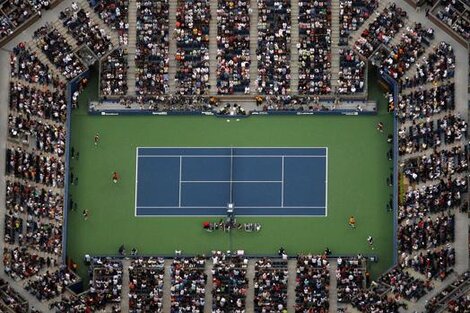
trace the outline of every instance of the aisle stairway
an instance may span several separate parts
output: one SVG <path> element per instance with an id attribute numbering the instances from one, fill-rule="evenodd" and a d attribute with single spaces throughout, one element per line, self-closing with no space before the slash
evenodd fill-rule
<path id="1" fill-rule="evenodd" d="M 162 304 L 163 308 L 163 312 L 170 312 L 171 310 L 171 268 L 172 260 L 170 259 L 165 259 L 164 264 L 165 271 L 164 272 L 163 287 Z"/>
<path id="2" fill-rule="evenodd" d="M 248 287 L 246 299 L 246 311 L 249 312 L 254 312 L 254 288 L 255 268 L 255 260 L 251 259 L 248 261 L 247 274 L 246 274 L 248 281 Z"/>
<path id="3" fill-rule="evenodd" d="M 122 261 L 123 267 L 123 277 L 122 284 L 121 305 L 121 311 L 124 312 L 129 312 L 129 284 L 130 280 L 129 279 L 129 266 L 131 265 L 131 261 L 129 259 L 125 259 Z"/>
<path id="4" fill-rule="evenodd" d="M 212 300 L 213 302 L 212 295 L 213 284 L 212 279 L 212 271 L 213 263 L 212 259 L 210 259 L 206 261 L 205 268 L 205 274 L 207 278 L 207 280 L 205 290 L 205 303 L 204 312 L 207 313 L 211 313 L 212 311 Z"/>
<path id="5" fill-rule="evenodd" d="M 336 273 L 337 265 L 337 259 L 332 259 L 334 260 L 330 260 L 330 264 L 329 273 L 330 277 L 329 288 L 329 312 L 334 313 L 338 312 L 337 311 L 338 306 L 337 287 Z"/>
<path id="6" fill-rule="evenodd" d="M 211 19 L 209 25 L 209 56 L 210 62 L 209 69 L 210 67 L 209 81 L 210 89 L 209 91 L 211 95 L 217 94 L 217 5 L 218 5 L 216 0 L 210 2 Z"/>
<path id="7" fill-rule="evenodd" d="M 292 259 L 288 261 L 288 283 L 287 294 L 288 298 L 287 303 L 287 308 L 288 312 L 295 312 L 296 296 L 296 275 L 297 261 L 296 259 Z"/>
<path id="8" fill-rule="evenodd" d="M 331 21 L 331 89 L 333 93 L 338 86 L 338 83 L 340 67 L 339 46 L 339 38 L 340 28 L 339 19 L 340 9 L 339 0 L 333 0 L 331 3 L 331 16 L 332 20 Z"/>
<path id="9" fill-rule="evenodd" d="M 258 6 L 256 0 L 251 0 L 250 7 L 251 5 L 250 26 L 250 58 L 251 62 L 250 67 L 250 94 L 256 94 L 257 86 L 257 82 L 258 72 L 257 68 L 258 66 L 257 53 L 256 53 L 258 46 L 258 30 L 257 28 L 259 19 L 258 18 Z"/>
<path id="10" fill-rule="evenodd" d="M 169 94 L 176 94 L 176 84 L 175 80 L 177 67 L 175 56 L 176 56 L 176 40 L 174 36 L 176 23 L 177 0 L 169 0 L 169 41 L 170 39 L 169 46 L 169 73 L 168 71 L 169 79 Z"/>
<path id="11" fill-rule="evenodd" d="M 127 84 L 128 82 L 128 90 L 127 94 L 130 96 L 135 96 L 136 92 L 136 65 L 135 61 L 136 49 L 136 35 L 137 15 L 137 11 L 136 0 L 129 0 L 128 20 L 129 24 L 128 43 L 127 49 L 128 67 Z"/>
<path id="12" fill-rule="evenodd" d="M 291 66 L 291 76 L 290 87 L 291 93 L 296 94 L 298 93 L 299 69 L 299 57 L 297 45 L 299 42 L 299 0 L 291 0 L 291 51 L 291 58 L 290 62 Z"/>

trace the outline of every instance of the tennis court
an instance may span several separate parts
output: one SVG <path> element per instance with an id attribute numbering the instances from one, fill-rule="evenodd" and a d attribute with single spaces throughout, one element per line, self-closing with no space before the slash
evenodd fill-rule
<path id="1" fill-rule="evenodd" d="M 136 154 L 135 216 L 225 216 L 228 203 L 234 204 L 236 216 L 327 216 L 327 190 L 328 152 L 326 148 L 169 148 L 137 147 Z"/>

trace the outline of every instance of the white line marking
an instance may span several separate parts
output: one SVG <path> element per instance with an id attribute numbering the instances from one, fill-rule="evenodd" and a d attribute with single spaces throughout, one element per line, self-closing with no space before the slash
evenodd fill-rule
<path id="1" fill-rule="evenodd" d="M 199 206 L 180 206 L 182 207 L 176 206 L 140 206 L 137 208 L 144 209 L 205 209 L 203 208 L 212 209 L 225 209 L 228 207 L 224 206 L 210 206 L 203 205 Z M 266 209 L 325 209 L 325 207 L 309 206 L 286 206 L 282 207 L 276 206 L 235 206 L 235 210 L 237 208 L 243 208 Z"/>
<path id="2" fill-rule="evenodd" d="M 180 156 L 179 159 L 179 187 L 178 194 L 179 192 L 178 206 L 181 207 L 181 192 L 182 176 L 182 156 Z"/>
<path id="3" fill-rule="evenodd" d="M 161 214 L 163 215 L 157 214 L 140 214 L 136 217 L 143 218 L 181 218 L 208 217 L 212 218 L 221 217 L 226 217 L 226 214 L 222 214 L 218 215 L 219 214 L 211 215 L 200 214 L 188 215 L 167 215 Z M 264 217 L 273 218 L 322 218 L 327 216 L 325 215 L 275 215 L 255 214 L 237 214 L 238 217 L 258 217 L 266 218 Z"/>
<path id="4" fill-rule="evenodd" d="M 137 147 L 136 150 L 136 158 L 135 175 L 135 216 L 139 216 L 137 214 L 137 202 L 138 184 L 138 171 L 139 151 L 139 147 Z"/>
<path id="5" fill-rule="evenodd" d="M 282 147 L 280 146 L 276 147 L 270 146 L 272 147 L 238 147 L 238 146 L 234 148 L 239 149 L 239 148 L 244 149 L 303 149 L 310 150 L 323 149 L 327 149 L 327 147 L 303 147 L 299 146 L 293 147 Z M 198 147 L 200 146 L 194 147 L 170 147 L 166 146 L 168 147 L 140 147 L 138 148 L 145 149 L 230 149 L 230 147 Z"/>
<path id="6" fill-rule="evenodd" d="M 229 181 L 231 180 L 224 181 L 220 180 L 222 181 L 179 181 L 182 183 L 282 183 L 282 181 Z"/>
<path id="7" fill-rule="evenodd" d="M 278 158 L 282 157 L 291 158 L 326 158 L 326 155 L 236 155 L 238 156 L 233 156 L 233 158 Z M 231 156 L 229 155 L 188 155 L 182 154 L 184 155 L 139 155 L 140 158 L 176 158 L 182 156 L 186 158 L 231 158 Z"/>
<path id="8" fill-rule="evenodd" d="M 325 166 L 325 216 L 329 215 L 328 214 L 328 147 L 326 147 L 326 151 Z"/>
<path id="9" fill-rule="evenodd" d="M 281 193 L 281 207 L 284 207 L 284 155 L 281 160 Z"/>

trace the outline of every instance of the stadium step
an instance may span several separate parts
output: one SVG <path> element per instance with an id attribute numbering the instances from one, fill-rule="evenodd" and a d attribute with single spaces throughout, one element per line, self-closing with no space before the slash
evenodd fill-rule
<path id="1" fill-rule="evenodd" d="M 208 259 L 206 262 L 205 267 L 205 274 L 207 278 L 205 290 L 205 302 L 204 313 L 211 313 L 212 311 L 212 303 L 213 299 L 212 294 L 213 285 L 212 274 L 213 263 L 212 259 Z"/>
<path id="2" fill-rule="evenodd" d="M 51 63 L 44 53 L 42 51 L 37 45 L 32 42 L 31 42 L 24 44 L 31 49 L 42 63 L 48 66 L 50 70 L 54 73 L 55 76 L 59 76 L 61 81 L 68 81 L 65 77 L 55 65 Z"/>
<path id="3" fill-rule="evenodd" d="M 209 25 L 209 68 L 210 72 L 209 74 L 210 94 L 213 95 L 217 94 L 217 19 L 217 1 L 211 1 L 210 6 L 211 15 L 211 19 Z"/>
<path id="4" fill-rule="evenodd" d="M 334 313 L 338 312 L 337 311 L 338 306 L 337 287 L 336 273 L 337 267 L 337 260 L 335 259 L 331 259 L 330 261 L 329 274 L 330 281 L 329 282 L 329 312 Z"/>
<path id="5" fill-rule="evenodd" d="M 176 18 L 177 0 L 169 0 L 169 35 L 170 39 L 169 46 L 169 67 L 168 71 L 169 77 L 169 90 L 170 94 L 176 94 L 176 85 L 175 76 L 176 78 L 177 65 L 175 57 L 176 57 L 176 40 L 174 37 L 176 22 Z"/>
<path id="6" fill-rule="evenodd" d="M 299 42 L 299 0 L 291 0 L 291 58 L 290 62 L 291 68 L 291 77 L 299 78 L 299 58 L 297 45 Z M 291 93 L 298 94 L 298 79 L 290 79 L 290 89 Z"/>
<path id="7" fill-rule="evenodd" d="M 380 0 L 379 5 L 375 11 L 375 13 L 372 13 L 368 20 L 361 25 L 356 31 L 351 33 L 350 35 L 350 39 L 348 40 L 350 47 L 353 47 L 355 42 L 360 38 L 363 31 L 369 28 L 369 26 L 376 18 L 380 13 L 382 13 L 389 3 L 388 1 Z"/>
<path id="8" fill-rule="evenodd" d="M 287 311 L 290 312 L 295 312 L 296 296 L 296 273 L 297 261 L 296 259 L 292 259 L 288 261 L 288 276 L 287 297 Z"/>
<path id="9" fill-rule="evenodd" d="M 171 266 L 172 260 L 170 259 L 165 259 L 164 262 L 164 266 L 165 270 L 164 272 L 163 287 L 162 304 L 163 308 L 163 312 L 170 312 L 171 310 Z"/>
<path id="10" fill-rule="evenodd" d="M 250 21 L 250 61 L 251 59 L 250 68 L 250 94 L 256 94 L 257 87 L 258 67 L 257 53 L 256 53 L 258 46 L 258 20 L 259 22 L 258 15 L 258 6 L 257 1 L 252 0 L 250 3 L 251 10 Z"/>
<path id="11" fill-rule="evenodd" d="M 464 212 L 457 212 L 455 216 L 455 240 L 456 256 L 455 271 L 460 274 L 468 270 L 469 266 L 469 251 L 468 236 L 469 222 L 468 213 Z"/>
<path id="12" fill-rule="evenodd" d="M 435 150 L 439 151 L 446 150 L 450 150 L 456 147 L 461 146 L 464 144 L 464 140 L 460 140 L 462 141 L 455 142 L 451 144 L 444 144 L 444 142 L 442 142 L 440 147 L 436 148 L 429 147 L 428 149 L 413 153 L 402 155 L 400 158 L 401 161 L 406 161 L 406 160 L 415 158 L 423 155 L 424 154 L 433 153 L 431 152 Z M 406 131 L 408 134 L 408 130 L 406 127 Z M 436 119 L 435 119 L 433 120 L 438 120 Z"/>
<path id="13" fill-rule="evenodd" d="M 338 86 L 339 73 L 340 67 L 339 44 L 339 37 L 340 27 L 339 23 L 340 13 L 340 8 L 339 1 L 332 1 L 331 4 L 331 26 L 331 69 L 330 67 L 331 75 L 330 81 L 331 87 L 331 91 L 332 89 L 333 93 Z"/>
<path id="14" fill-rule="evenodd" d="M 53 23 L 54 28 L 58 30 L 67 41 L 72 48 L 74 50 L 78 49 L 78 45 L 76 40 L 71 36 L 67 28 L 65 28 L 60 20 L 57 20 L 57 21 Z"/>
<path id="15" fill-rule="evenodd" d="M 137 9 L 136 0 L 129 0 L 129 4 L 128 17 L 129 23 L 133 23 L 135 27 L 129 27 L 128 40 L 128 48 L 127 46 L 128 53 L 127 57 L 128 63 L 128 73 L 127 78 L 128 90 L 127 94 L 130 96 L 135 96 L 136 92 L 136 70 L 135 72 L 136 67 L 135 63 L 136 43 L 136 29 Z"/>
<path id="16" fill-rule="evenodd" d="M 112 30 L 98 15 L 91 10 L 90 9 L 89 3 L 85 0 L 78 0 L 77 4 L 86 12 L 89 13 L 90 20 L 94 23 L 98 25 L 99 27 L 105 31 L 106 35 L 108 35 L 111 42 L 114 48 L 119 46 L 119 37 L 116 31 Z"/>
<path id="17" fill-rule="evenodd" d="M 248 281 L 248 287 L 246 295 L 246 312 L 254 312 L 254 288 L 255 268 L 255 262 L 257 262 L 253 259 L 249 259 L 246 277 Z"/>
<path id="18" fill-rule="evenodd" d="M 121 307 L 121 311 L 124 312 L 129 312 L 129 284 L 130 280 L 129 275 L 129 268 L 132 262 L 128 259 L 124 259 L 122 262 L 123 267 L 122 286 Z"/>
<path id="19" fill-rule="evenodd" d="M 421 57 L 404 73 L 403 77 L 407 76 L 409 77 L 413 77 L 416 72 L 417 68 L 417 65 L 420 64 L 424 63 L 424 61 L 428 59 L 429 55 L 433 53 L 437 48 L 439 44 L 440 43 L 435 43 L 432 39 L 431 43 L 425 50 Z"/>

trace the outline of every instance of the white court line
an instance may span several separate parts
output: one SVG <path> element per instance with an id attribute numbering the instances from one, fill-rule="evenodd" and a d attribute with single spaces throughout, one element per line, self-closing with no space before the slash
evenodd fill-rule
<path id="1" fill-rule="evenodd" d="M 285 160 L 283 155 L 281 162 L 281 178 L 282 182 L 281 189 L 281 207 L 284 207 L 284 160 Z"/>
<path id="2" fill-rule="evenodd" d="M 327 149 L 327 147 L 303 147 L 299 146 L 293 147 L 284 147 L 280 146 L 274 147 L 275 146 L 267 147 L 240 147 L 238 146 L 233 148 L 238 149 L 301 149 L 310 150 L 323 149 Z M 198 146 L 186 147 L 150 147 L 146 146 L 148 147 L 139 147 L 137 148 L 146 149 L 230 149 L 230 147 L 202 147 Z"/>
<path id="3" fill-rule="evenodd" d="M 200 205 L 202 206 L 140 206 L 136 208 L 145 209 L 225 209 L 228 207 L 224 206 L 204 206 Z M 241 209 L 245 208 L 264 209 L 325 209 L 325 207 L 309 206 L 286 206 L 282 207 L 276 206 L 235 206 L 235 209 L 239 208 Z"/>
<path id="4" fill-rule="evenodd" d="M 325 216 L 328 216 L 328 147 L 326 147 L 326 151 L 325 166 Z"/>
<path id="5" fill-rule="evenodd" d="M 182 176 L 182 156 L 180 156 L 179 159 L 179 190 L 178 189 L 179 194 L 178 203 L 179 207 L 181 207 L 181 192 Z"/>
<path id="6" fill-rule="evenodd" d="M 279 158 L 283 157 L 290 158 L 326 158 L 326 155 L 237 155 L 232 158 Z M 231 158 L 231 155 L 139 155 L 139 158 L 175 158 L 179 157 L 190 158 Z"/>
<path id="7" fill-rule="evenodd" d="M 179 181 L 182 183 L 282 183 L 282 181 L 232 181 L 229 180 L 225 181 Z"/>
<path id="8" fill-rule="evenodd" d="M 136 158 L 135 175 L 135 212 L 134 212 L 136 217 L 137 215 L 137 201 L 138 183 L 138 171 L 139 151 L 139 147 L 137 147 L 136 150 Z"/>

